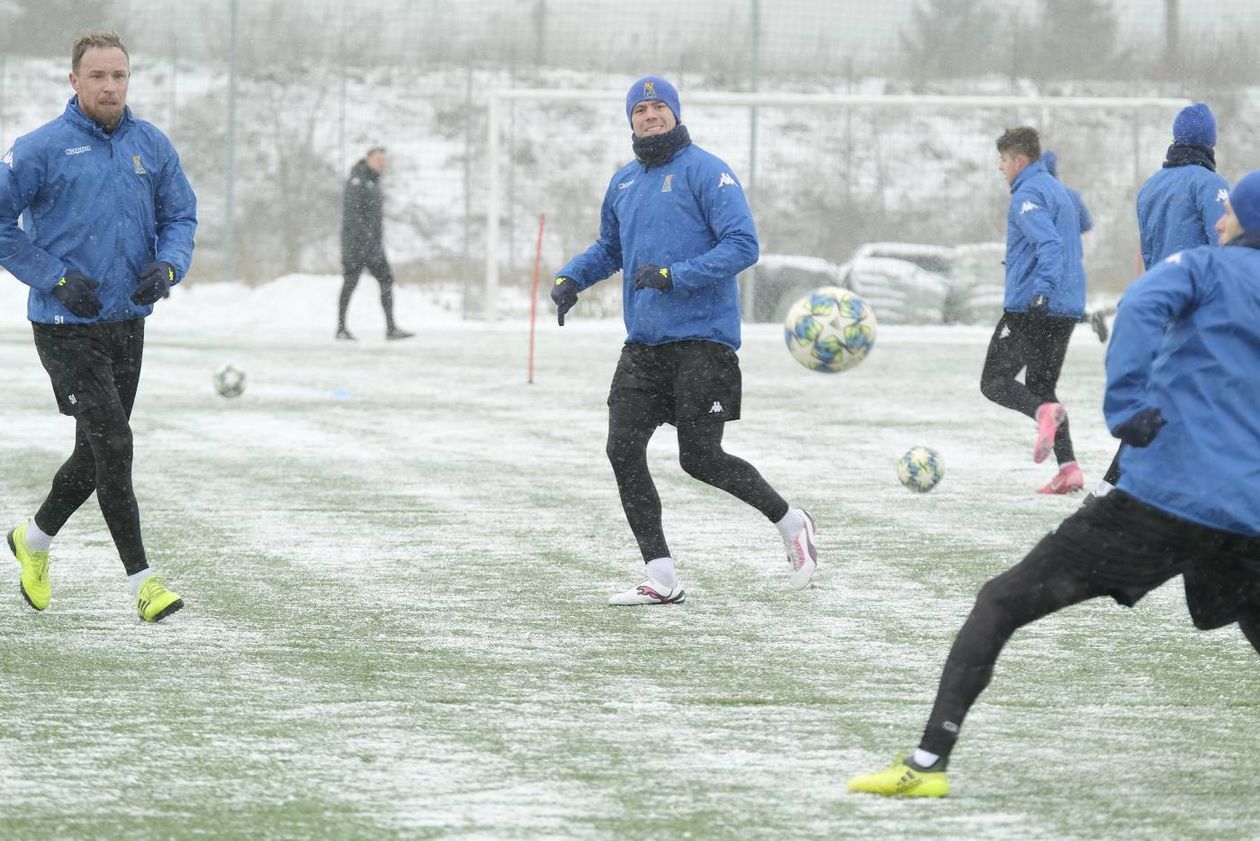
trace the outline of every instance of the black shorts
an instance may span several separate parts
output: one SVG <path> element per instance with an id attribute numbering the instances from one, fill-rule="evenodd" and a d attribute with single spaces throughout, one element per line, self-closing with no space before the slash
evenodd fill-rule
<path id="1" fill-rule="evenodd" d="M 1101 593 L 1109 595 L 1122 605 L 1133 606 L 1142 596 L 1179 574 L 1186 575 L 1187 598 L 1197 626 L 1209 606 L 1205 601 L 1193 602 L 1191 581 L 1201 581 L 1204 589 L 1214 593 L 1231 589 L 1236 593 L 1244 582 L 1245 569 L 1237 561 L 1260 551 L 1260 540 L 1200 525 L 1155 509 L 1118 489 L 1074 513 L 1043 540 L 1069 569 L 1095 583 Z M 1211 606 L 1210 612 L 1218 617 L 1224 608 Z"/>
<path id="2" fill-rule="evenodd" d="M 144 345 L 144 318 L 118 322 L 83 324 L 54 324 L 32 323 L 35 347 L 42 363 L 49 375 L 60 413 L 73 416 L 97 406 L 119 403 L 129 413 L 139 381 Z"/>
<path id="3" fill-rule="evenodd" d="M 608 400 L 610 411 L 626 416 L 632 423 L 669 424 L 677 425 L 678 421 L 731 421 L 740 418 L 742 383 L 737 352 L 725 345 L 709 341 L 689 340 L 653 346 L 630 342 L 624 346 L 612 383 Z"/>

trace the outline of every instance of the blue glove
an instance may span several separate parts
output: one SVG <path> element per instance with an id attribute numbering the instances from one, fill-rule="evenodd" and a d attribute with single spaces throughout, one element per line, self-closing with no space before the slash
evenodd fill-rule
<path id="1" fill-rule="evenodd" d="M 1126 444 L 1138 448 L 1146 447 L 1156 438 L 1160 430 L 1166 423 L 1158 407 L 1151 407 L 1139 411 L 1126 421 L 1116 427 L 1113 434 Z"/>
<path id="2" fill-rule="evenodd" d="M 638 268 L 634 273 L 633 282 L 634 291 L 640 291 L 646 288 L 653 288 L 665 292 L 670 291 L 674 285 L 668 268 L 657 266 L 653 264 L 648 264 Z"/>
<path id="3" fill-rule="evenodd" d="M 143 268 L 137 282 L 136 288 L 131 298 L 132 302 L 139 305 L 151 305 L 160 299 L 169 297 L 169 290 L 175 278 L 173 266 L 165 262 L 153 262 Z"/>
<path id="4" fill-rule="evenodd" d="M 1027 313 L 1032 319 L 1038 319 L 1048 317 L 1050 308 L 1048 296 L 1043 295 L 1035 295 L 1028 308 Z"/>
<path id="5" fill-rule="evenodd" d="M 557 308 L 559 326 L 564 326 L 566 313 L 577 303 L 578 297 L 577 283 L 573 279 L 561 276 L 556 278 L 550 293 L 551 297 Z"/>
<path id="6" fill-rule="evenodd" d="M 64 275 L 51 291 L 61 304 L 74 315 L 81 318 L 95 318 L 101 310 L 101 303 L 94 291 L 100 284 L 96 281 L 77 271 L 71 270 Z"/>

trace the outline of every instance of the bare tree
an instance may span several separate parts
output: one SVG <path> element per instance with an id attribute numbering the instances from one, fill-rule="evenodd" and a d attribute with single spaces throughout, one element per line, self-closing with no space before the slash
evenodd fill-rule
<path id="1" fill-rule="evenodd" d="M 910 23 L 899 32 L 909 72 L 920 84 L 936 79 L 975 75 L 991 69 L 995 64 L 993 58 L 997 50 L 995 14 L 984 0 L 919 0 L 912 9 Z"/>

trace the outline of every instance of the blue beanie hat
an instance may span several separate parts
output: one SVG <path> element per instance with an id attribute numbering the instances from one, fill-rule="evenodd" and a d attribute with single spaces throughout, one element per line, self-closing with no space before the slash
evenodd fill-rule
<path id="1" fill-rule="evenodd" d="M 1217 133 L 1216 120 L 1210 108 L 1202 102 L 1183 108 L 1175 119 L 1173 125 L 1173 142 L 1214 147 L 1216 145 Z"/>
<path id="2" fill-rule="evenodd" d="M 1041 159 L 1044 163 L 1046 168 L 1051 175 L 1057 178 L 1057 155 L 1052 151 L 1046 150 L 1042 152 Z"/>
<path id="3" fill-rule="evenodd" d="M 1235 215 L 1244 231 L 1260 231 L 1260 169 L 1248 173 L 1239 180 L 1230 192 L 1229 201 Z"/>
<path id="4" fill-rule="evenodd" d="M 647 76 L 635 82 L 630 88 L 626 97 L 626 114 L 629 121 L 634 107 L 640 102 L 648 100 L 658 100 L 664 102 L 672 111 L 676 121 L 681 121 L 679 99 L 677 91 L 671 83 L 659 76 Z"/>

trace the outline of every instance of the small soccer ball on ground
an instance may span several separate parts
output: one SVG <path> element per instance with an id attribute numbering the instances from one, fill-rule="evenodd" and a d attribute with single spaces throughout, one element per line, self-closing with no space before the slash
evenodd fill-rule
<path id="1" fill-rule="evenodd" d="M 246 381 L 246 376 L 244 372 L 232 364 L 226 364 L 216 370 L 213 376 L 213 382 L 216 392 L 225 398 L 232 398 L 240 396 L 244 392 Z"/>
<path id="2" fill-rule="evenodd" d="M 900 481 L 906 488 L 916 492 L 927 492 L 936 487 L 944 476 L 944 464 L 938 452 L 928 447 L 918 446 L 912 448 L 897 460 L 897 474 Z"/>
<path id="3" fill-rule="evenodd" d="M 803 297 L 790 307 L 784 325 L 786 344 L 795 361 L 814 371 L 833 373 L 849 370 L 866 358 L 875 343 L 877 324 L 874 311 L 864 300 L 850 291 L 839 287 L 822 287 Z"/>

